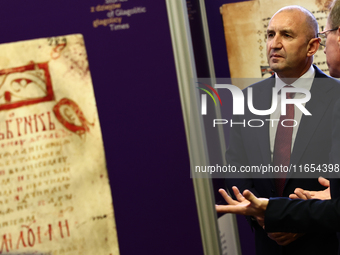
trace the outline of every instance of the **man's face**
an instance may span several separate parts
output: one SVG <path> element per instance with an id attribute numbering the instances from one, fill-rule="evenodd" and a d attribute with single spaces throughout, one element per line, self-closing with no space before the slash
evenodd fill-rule
<path id="1" fill-rule="evenodd" d="M 305 16 L 302 12 L 293 10 L 295 11 L 283 11 L 272 17 L 267 29 L 267 57 L 269 65 L 273 71 L 277 73 L 280 78 L 298 78 L 309 69 L 308 59 L 307 54 L 308 50 L 307 33 L 308 29 L 305 20 Z"/>
<path id="2" fill-rule="evenodd" d="M 326 59 L 329 70 L 329 72 L 331 76 L 336 78 L 340 78 L 340 51 L 338 41 L 339 35 L 339 31 L 329 31 L 331 32 L 326 32 L 326 46 L 324 50 L 324 52 L 326 55 Z M 333 29 L 330 25 L 328 20 L 325 28 L 325 32 L 327 30 Z"/>

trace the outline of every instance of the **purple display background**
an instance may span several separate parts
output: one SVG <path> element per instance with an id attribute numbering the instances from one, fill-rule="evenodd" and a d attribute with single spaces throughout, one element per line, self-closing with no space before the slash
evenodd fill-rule
<path id="1" fill-rule="evenodd" d="M 101 124 L 113 199 L 121 255 L 144 254 L 170 255 L 179 254 L 203 254 L 201 239 L 192 181 L 189 174 L 189 161 L 171 43 L 165 1 L 138 0 L 129 0 L 123 5 L 127 7 L 142 6 L 147 8 L 147 13 L 135 15 L 128 19 L 130 29 L 111 32 L 108 27 L 92 28 L 92 21 L 100 15 L 90 14 L 90 7 L 105 2 L 90 0 L 60 0 L 56 1 L 36 0 L 17 1 L 3 0 L 0 8 L 1 30 L 0 43 L 77 33 L 84 35 Z"/>

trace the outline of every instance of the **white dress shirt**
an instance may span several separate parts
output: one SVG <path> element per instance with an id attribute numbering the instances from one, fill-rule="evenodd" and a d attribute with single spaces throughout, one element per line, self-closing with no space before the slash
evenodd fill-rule
<path id="1" fill-rule="evenodd" d="M 290 85 L 297 88 L 302 88 L 310 91 L 315 75 L 315 71 L 312 65 L 308 71 L 304 74 L 298 79 Z M 275 72 L 275 86 L 278 92 L 277 103 L 277 107 L 275 111 L 270 115 L 270 119 L 275 119 L 279 120 L 281 115 L 281 89 L 287 84 L 282 81 Z M 294 143 L 300 122 L 302 117 L 302 113 L 300 109 L 294 105 L 294 120 L 296 121 L 297 125 L 293 127 L 291 151 L 293 150 Z M 270 145 L 271 155 L 271 159 L 273 159 L 273 155 L 275 139 L 276 132 L 278 124 L 278 121 L 270 121 L 269 124 Z M 305 97 L 305 93 L 295 93 L 293 98 L 300 99 Z M 302 105 L 305 106 L 305 103 Z"/>

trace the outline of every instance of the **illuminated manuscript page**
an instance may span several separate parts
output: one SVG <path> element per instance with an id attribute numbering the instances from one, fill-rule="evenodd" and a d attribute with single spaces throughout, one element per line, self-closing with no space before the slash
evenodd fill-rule
<path id="1" fill-rule="evenodd" d="M 284 1 L 270 0 L 259 0 L 255 1 L 250 1 L 227 4 L 223 5 L 220 10 L 223 17 L 224 29 L 226 41 L 229 65 L 231 78 L 263 78 L 271 76 L 271 71 L 268 64 L 266 54 L 266 31 L 269 21 L 273 14 L 281 8 L 288 5 L 299 5 L 311 11 L 318 21 L 320 30 L 322 30 L 326 24 L 327 12 L 327 7 L 330 1 L 328 0 L 319 0 L 315 1 L 307 0 L 288 0 Z M 314 62 L 322 71 L 328 73 L 325 55 L 321 46 L 314 56 Z M 250 84 L 240 84 L 241 89 Z"/>
<path id="2" fill-rule="evenodd" d="M 0 188 L 0 254 L 49 254 L 114 255 L 119 254 L 111 195 L 107 173 L 100 127 L 83 36 L 78 34 L 4 44 L 0 45 Z"/>

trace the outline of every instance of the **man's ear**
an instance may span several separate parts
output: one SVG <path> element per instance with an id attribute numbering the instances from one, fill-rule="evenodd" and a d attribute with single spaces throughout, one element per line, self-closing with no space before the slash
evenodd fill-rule
<path id="1" fill-rule="evenodd" d="M 319 38 L 312 38 L 309 42 L 307 48 L 307 56 L 310 57 L 314 55 L 317 51 L 319 48 L 321 39 Z"/>
<path id="2" fill-rule="evenodd" d="M 337 34 L 338 34 L 337 38 L 337 42 L 340 49 L 340 27 L 338 27 Z"/>

